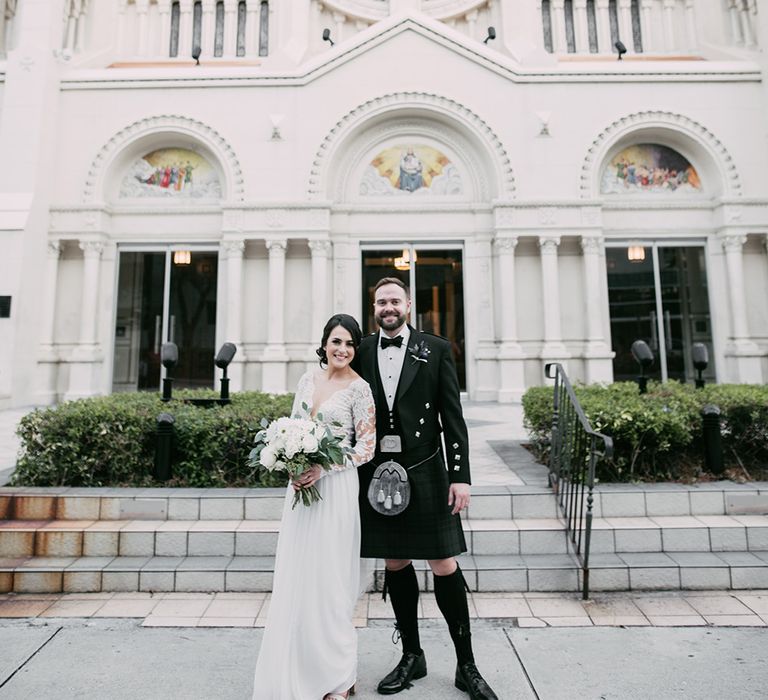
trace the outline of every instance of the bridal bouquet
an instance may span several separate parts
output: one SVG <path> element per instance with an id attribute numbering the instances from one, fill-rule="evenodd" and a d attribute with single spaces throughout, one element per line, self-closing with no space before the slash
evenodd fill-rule
<path id="1" fill-rule="evenodd" d="M 329 426 L 321 424 L 322 416 L 318 414 L 318 421 L 308 419 L 283 417 L 269 422 L 263 418 L 261 422 L 262 429 L 255 436 L 255 446 L 249 454 L 249 465 L 271 472 L 285 472 L 294 480 L 316 464 L 329 471 L 332 464 L 342 464 L 347 449 L 341 446 L 341 439 L 334 434 Z M 294 509 L 300 499 L 306 507 L 322 498 L 314 485 L 309 487 L 301 487 L 295 494 L 293 504 Z"/>

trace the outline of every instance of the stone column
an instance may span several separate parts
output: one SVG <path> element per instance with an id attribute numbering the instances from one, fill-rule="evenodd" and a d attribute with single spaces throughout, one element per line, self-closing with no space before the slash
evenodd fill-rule
<path id="1" fill-rule="evenodd" d="M 312 311 L 310 337 L 310 344 L 308 354 L 313 365 L 316 360 L 315 351 L 321 330 L 329 317 L 328 290 L 328 262 L 332 246 L 330 240 L 326 239 L 308 241 L 311 254 L 311 278 L 312 300 Z"/>
<path id="2" fill-rule="evenodd" d="M 268 312 L 267 345 L 264 351 L 262 370 L 262 390 L 269 393 L 283 393 L 287 391 L 287 357 L 284 342 L 285 288 L 285 262 L 287 243 L 286 239 L 273 239 L 265 241 L 269 254 L 269 289 L 267 303 Z"/>
<path id="3" fill-rule="evenodd" d="M 222 241 L 221 246 L 227 261 L 226 330 L 226 335 L 223 342 L 233 342 L 237 347 L 237 352 L 228 369 L 228 375 L 230 379 L 230 387 L 232 391 L 238 391 L 244 388 L 243 373 L 246 359 L 242 339 L 242 293 L 243 261 L 245 246 L 245 241 L 240 239 Z"/>
<path id="4" fill-rule="evenodd" d="M 98 323 L 99 271 L 104 242 L 96 240 L 81 240 L 79 246 L 83 253 L 83 280 L 79 337 L 79 342 L 72 354 L 72 362 L 70 369 L 69 386 L 64 400 L 87 397 L 97 394 L 96 377 L 96 366 L 103 358 L 97 335 Z"/>
<path id="5" fill-rule="evenodd" d="M 653 34 L 653 7 L 652 0 L 642 0 L 640 8 L 641 16 L 641 30 L 643 49 L 644 53 L 650 53 L 655 51 L 657 42 Z"/>
<path id="6" fill-rule="evenodd" d="M 501 328 L 499 354 L 500 385 L 498 395 L 498 402 L 519 402 L 525 389 L 524 364 L 525 357 L 518 340 L 516 307 L 517 303 L 515 275 L 515 252 L 518 242 L 517 236 L 505 236 L 494 238 L 494 247 L 496 255 Z"/>
<path id="7" fill-rule="evenodd" d="M 674 28 L 674 13 L 676 0 L 663 0 L 663 9 L 664 45 L 663 50 L 668 53 L 673 51 L 675 49 Z"/>
<path id="8" fill-rule="evenodd" d="M 138 41 L 137 54 L 142 57 L 147 55 L 149 46 L 148 42 L 149 32 L 149 0 L 136 0 L 136 10 L 138 22 L 138 32 L 137 30 Z"/>
<path id="9" fill-rule="evenodd" d="M 697 35 L 695 13 L 695 5 L 694 0 L 685 0 L 685 19 L 686 27 L 687 47 L 690 52 L 694 52 L 697 48 L 698 44 Z"/>
<path id="10" fill-rule="evenodd" d="M 747 239 L 745 235 L 738 233 L 730 233 L 722 236 L 722 244 L 725 252 L 731 317 L 732 321 L 732 340 L 725 354 L 734 357 L 736 373 L 735 381 L 746 383 L 758 383 L 762 382 L 761 362 L 757 346 L 750 337 L 748 328 L 747 307 L 744 285 L 742 248 Z"/>
<path id="11" fill-rule="evenodd" d="M 233 58 L 236 56 L 237 42 L 238 0 L 225 0 L 224 27 L 224 38 L 223 57 Z"/>
<path id="12" fill-rule="evenodd" d="M 588 24 L 587 19 L 587 4 L 586 0 L 574 0 L 573 4 L 574 34 L 576 53 L 590 53 Z"/>
<path id="13" fill-rule="evenodd" d="M 158 43 L 153 52 L 154 55 L 165 58 L 169 56 L 170 46 L 171 22 L 171 0 L 158 0 L 158 11 L 160 18 L 160 31 L 157 39 Z"/>
<path id="14" fill-rule="evenodd" d="M 634 45 L 631 12 L 631 0 L 617 0 L 617 9 L 619 33 L 619 37 L 626 47 L 629 52 L 634 52 Z"/>
<path id="15" fill-rule="evenodd" d="M 246 0 L 246 20 L 245 43 L 245 55 L 249 58 L 254 58 L 258 56 L 259 18 L 261 0 Z"/>
<path id="16" fill-rule="evenodd" d="M 47 405 L 55 402 L 57 393 L 57 372 L 59 357 L 55 344 L 55 310 L 57 294 L 57 283 L 60 257 L 61 253 L 61 242 L 56 239 L 49 239 L 47 246 L 45 289 L 42 311 L 40 345 L 38 355 L 37 390 L 37 401 L 42 404 Z"/>
<path id="17" fill-rule="evenodd" d="M 541 358 L 546 362 L 562 362 L 570 356 L 562 342 L 561 333 L 560 295 L 558 265 L 558 247 L 560 243 L 560 236 L 552 235 L 544 235 L 539 237 L 539 242 L 542 277 L 542 287 L 544 334 Z"/>
<path id="18" fill-rule="evenodd" d="M 179 36 L 178 47 L 178 57 L 187 59 L 191 59 L 192 39 L 193 11 L 193 0 L 180 0 Z"/>
<path id="19" fill-rule="evenodd" d="M 566 32 L 564 12 L 564 0 L 552 0 L 550 5 L 551 19 L 551 25 L 553 49 L 553 53 L 567 53 L 567 47 Z"/>
<path id="20" fill-rule="evenodd" d="M 599 53 L 611 53 L 613 49 L 611 38 L 609 10 L 609 0 L 596 0 L 596 20 L 598 39 L 598 49 Z"/>
<path id="21" fill-rule="evenodd" d="M 587 343 L 585 350 L 585 378 L 588 383 L 612 381 L 612 353 L 606 342 L 604 335 L 604 307 L 600 284 L 606 279 L 606 272 L 604 254 L 604 239 L 600 236 L 582 236 L 581 243 L 583 253 L 584 289 Z"/>
<path id="22" fill-rule="evenodd" d="M 202 0 L 201 40 L 201 57 L 211 58 L 214 54 L 215 32 L 215 14 L 216 0 Z"/>

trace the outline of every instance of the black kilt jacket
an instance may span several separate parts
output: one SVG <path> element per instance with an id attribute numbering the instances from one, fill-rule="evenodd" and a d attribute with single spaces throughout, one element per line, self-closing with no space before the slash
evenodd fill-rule
<path id="1" fill-rule="evenodd" d="M 459 515 L 452 515 L 448 500 L 449 483 L 470 483 L 468 436 L 460 402 L 458 379 L 449 342 L 443 338 L 411 329 L 391 418 L 380 378 L 377 359 L 378 332 L 366 337 L 359 347 L 355 368 L 371 386 L 377 413 L 377 449 L 373 461 L 359 468 L 362 541 L 361 556 L 367 558 L 412 559 L 441 559 L 457 555 L 467 550 Z M 438 451 L 437 455 L 408 471 L 411 488 L 411 502 L 404 512 L 395 516 L 381 515 L 372 508 L 367 499 L 368 488 L 376 465 L 393 458 L 408 469 Z M 393 432 L 401 436 L 403 451 L 397 454 L 379 452 L 380 439 Z"/>

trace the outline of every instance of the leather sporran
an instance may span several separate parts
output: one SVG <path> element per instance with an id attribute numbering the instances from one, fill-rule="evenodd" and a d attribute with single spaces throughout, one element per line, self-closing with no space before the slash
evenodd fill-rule
<path id="1" fill-rule="evenodd" d="M 393 516 L 402 513 L 407 507 L 410 501 L 411 491 L 407 473 L 404 467 L 392 459 L 379 465 L 375 470 L 368 489 L 367 496 L 369 503 L 374 510 L 382 515 Z"/>

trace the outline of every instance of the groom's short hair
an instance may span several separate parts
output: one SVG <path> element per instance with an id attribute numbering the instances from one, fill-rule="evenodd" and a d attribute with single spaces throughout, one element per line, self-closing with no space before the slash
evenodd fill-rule
<path id="1" fill-rule="evenodd" d="M 401 288 L 405 293 L 406 299 L 410 299 L 410 292 L 409 288 L 403 281 L 398 278 L 394 277 L 386 277 L 379 280 L 376 284 L 373 291 L 375 296 L 376 291 L 381 287 L 386 285 L 393 284 Z"/>

